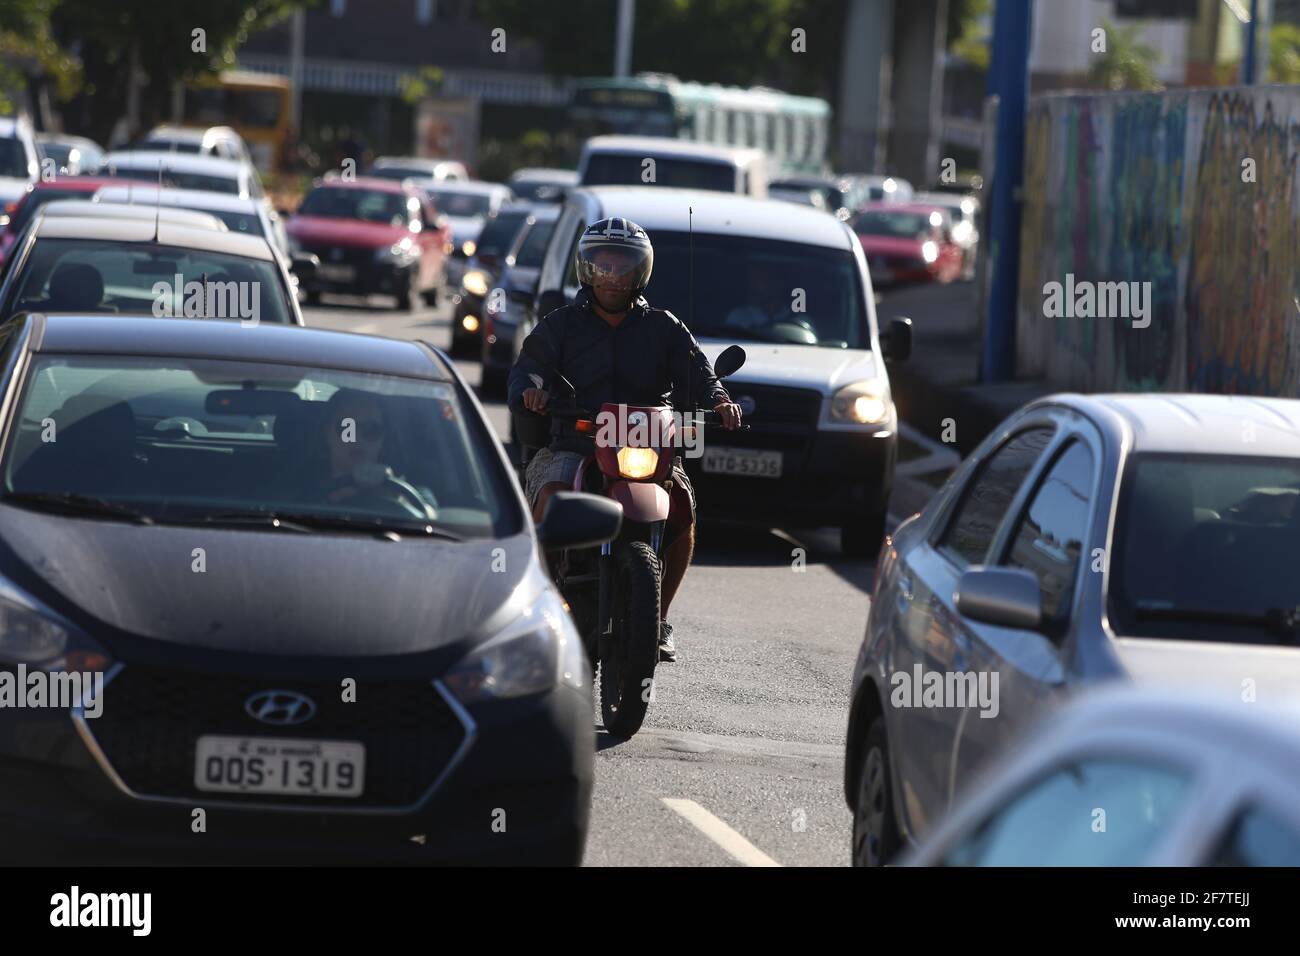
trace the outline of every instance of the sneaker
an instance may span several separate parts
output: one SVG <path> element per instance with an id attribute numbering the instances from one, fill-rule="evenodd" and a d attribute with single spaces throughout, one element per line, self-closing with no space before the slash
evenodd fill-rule
<path id="1" fill-rule="evenodd" d="M 677 657 L 674 643 L 672 638 L 673 626 L 665 621 L 661 621 L 660 625 L 659 648 L 659 662 L 675 662 Z"/>

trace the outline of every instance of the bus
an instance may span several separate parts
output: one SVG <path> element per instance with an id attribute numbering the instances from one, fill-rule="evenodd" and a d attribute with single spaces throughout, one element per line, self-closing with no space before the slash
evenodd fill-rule
<path id="1" fill-rule="evenodd" d="M 615 133 L 669 137 L 726 146 L 758 148 L 767 152 L 772 177 L 801 173 L 819 175 L 828 171 L 827 157 L 831 108 L 824 99 L 796 96 L 763 87 L 744 88 L 686 82 L 666 74 L 642 73 L 635 77 L 585 79 L 576 81 L 569 112 L 576 132 L 582 137 Z"/>
<path id="2" fill-rule="evenodd" d="M 230 126 L 246 141 L 257 167 L 264 172 L 278 170 L 290 132 L 291 86 L 288 77 L 243 71 L 225 71 L 214 77 L 205 77 L 185 86 L 181 104 L 175 104 L 172 122 L 189 127 Z"/>

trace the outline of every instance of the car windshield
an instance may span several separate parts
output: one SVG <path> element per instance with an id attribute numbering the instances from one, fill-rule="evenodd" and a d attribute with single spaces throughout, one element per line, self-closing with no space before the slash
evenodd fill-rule
<path id="1" fill-rule="evenodd" d="M 143 243 L 72 239 L 39 239 L 22 265 L 4 314 L 28 311 L 79 313 L 130 313 L 140 315 L 184 315 L 279 323 L 292 321 L 282 276 L 272 262 L 204 250 Z"/>
<path id="2" fill-rule="evenodd" d="M 485 194 L 464 192 L 448 189 L 427 189 L 427 194 L 438 212 L 449 216 L 469 218 L 485 217 L 491 212 L 491 197 Z"/>
<path id="3" fill-rule="evenodd" d="M 856 260 L 850 251 L 788 242 L 744 237 L 696 234 L 694 238 L 694 303 L 690 304 L 691 243 L 687 233 L 655 230 L 651 235 L 655 256 L 652 277 L 645 296 L 654 306 L 669 310 L 689 325 L 696 336 L 859 349 L 870 348 L 866 313 Z"/>
<path id="4" fill-rule="evenodd" d="M 433 175 L 429 168 L 385 165 L 385 166 L 371 168 L 366 175 L 384 179 L 399 181 L 409 178 L 427 179 Z"/>
<path id="5" fill-rule="evenodd" d="M 589 157 L 583 179 L 583 185 L 651 185 L 730 192 L 737 191 L 737 173 L 735 167 L 728 164 L 667 156 L 653 157 L 655 178 L 648 182 L 643 178 L 648 167 L 644 164 L 647 158 L 638 154 L 594 153 Z"/>
<path id="6" fill-rule="evenodd" d="M 1242 641 L 1253 643 L 1300 643 L 1300 631 L 1282 619 L 1300 607 L 1300 460 L 1238 456 L 1140 454 L 1130 461 L 1115 530 L 1116 551 L 1110 588 L 1111 615 L 1118 634 L 1188 640 Z"/>
<path id="7" fill-rule="evenodd" d="M 403 193 L 357 188 L 318 187 L 308 194 L 298 209 L 298 214 L 328 218 L 348 219 L 402 226 L 407 223 L 408 197 Z"/>
<path id="8" fill-rule="evenodd" d="M 477 240 L 477 253 L 479 257 L 504 256 L 512 245 L 528 214 L 526 210 L 500 212 L 488 218 Z"/>
<path id="9" fill-rule="evenodd" d="M 503 469 L 494 460 L 484 430 L 448 382 L 254 362 L 183 358 L 56 354 L 36 356 L 25 378 L 17 419 L 4 453 L 2 493 L 10 503 L 128 520 L 264 528 L 277 516 L 287 531 L 320 530 L 484 537 L 516 533 L 523 522 Z"/>
<path id="10" fill-rule="evenodd" d="M 165 138 L 146 139 L 138 148 L 142 150 L 151 150 L 192 154 L 198 154 L 202 152 L 202 143 L 194 140 L 177 140 Z"/>
<path id="11" fill-rule="evenodd" d="M 552 233 L 556 224 L 555 220 L 535 222 L 529 229 L 521 244 L 515 258 L 515 265 L 528 268 L 540 268 Z"/>
<path id="12" fill-rule="evenodd" d="M 513 193 L 522 200 L 533 202 L 559 202 L 564 200 L 568 187 L 566 183 L 541 180 L 522 179 L 512 180 L 509 184 Z"/>
<path id="13" fill-rule="evenodd" d="M 230 232 L 235 232 L 258 237 L 266 237 L 260 218 L 255 213 L 247 212 L 192 208 L 212 214 L 224 222 Z"/>
<path id="14" fill-rule="evenodd" d="M 886 236 L 911 239 L 930 234 L 930 226 L 927 216 L 921 213 L 901 211 L 871 210 L 860 214 L 854 221 L 853 230 L 860 234 Z"/>
<path id="15" fill-rule="evenodd" d="M 161 173 L 162 184 L 176 188 L 207 191 L 235 195 L 240 194 L 240 184 L 237 178 L 165 169 Z M 158 170 L 146 168 L 124 169 L 120 167 L 115 167 L 112 174 L 119 178 L 156 183 L 159 178 Z"/>
<path id="16" fill-rule="evenodd" d="M 8 177 L 24 179 L 29 179 L 28 157 L 21 141 L 15 138 L 0 138 L 0 177 Z"/>
<path id="17" fill-rule="evenodd" d="M 9 230 L 16 234 L 22 231 L 37 210 L 46 203 L 56 200 L 77 200 L 90 201 L 94 195 L 93 190 L 71 189 L 62 189 L 55 187 L 47 187 L 33 190 L 20 205 L 11 219 Z"/>

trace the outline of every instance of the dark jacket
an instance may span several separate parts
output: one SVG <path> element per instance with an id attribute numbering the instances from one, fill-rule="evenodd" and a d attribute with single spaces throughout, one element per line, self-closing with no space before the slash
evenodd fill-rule
<path id="1" fill-rule="evenodd" d="M 652 307 L 640 296 L 619 325 L 613 328 L 592 309 L 589 291 L 582 289 L 573 303 L 547 314 L 530 333 L 548 343 L 558 371 L 576 387 L 576 405 L 595 414 L 605 402 L 649 406 L 668 404 L 680 410 L 698 407 L 709 409 L 730 399 L 692 333 L 670 312 Z M 540 374 L 553 402 L 557 398 L 548 374 L 522 352 L 509 376 L 508 403 L 513 414 L 531 414 L 523 409 L 523 391 L 536 386 L 529 374 Z M 576 434 L 571 422 L 557 418 L 552 420 L 552 449 L 589 453 L 595 445 L 592 438 Z"/>

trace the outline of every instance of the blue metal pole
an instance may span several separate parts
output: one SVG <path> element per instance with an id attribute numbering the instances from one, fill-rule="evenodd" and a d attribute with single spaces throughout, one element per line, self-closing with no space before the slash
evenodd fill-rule
<path id="1" fill-rule="evenodd" d="M 1243 62 L 1243 82 L 1247 85 L 1254 85 L 1256 81 L 1256 65 L 1257 25 L 1259 17 L 1259 0 L 1251 0 L 1250 9 L 1250 21 L 1246 24 L 1245 35 L 1245 47 Z"/>
<path id="2" fill-rule="evenodd" d="M 1032 0 L 996 0 L 992 56 L 988 92 L 999 97 L 994 175 L 988 220 L 991 234 L 992 275 L 981 369 L 984 381 L 1005 381 L 1015 376 L 1015 334 L 1020 245 L 1020 204 L 1017 197 L 1022 186 L 1026 104 L 1028 95 Z"/>

